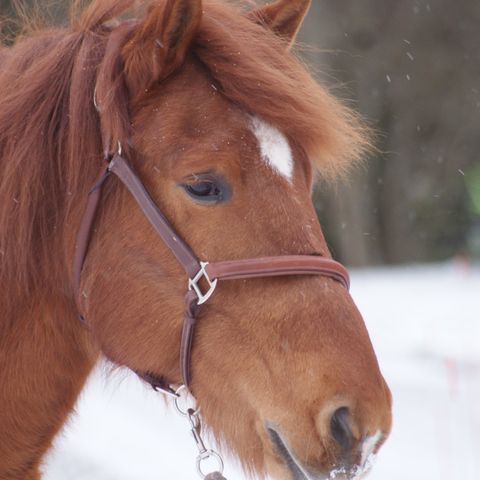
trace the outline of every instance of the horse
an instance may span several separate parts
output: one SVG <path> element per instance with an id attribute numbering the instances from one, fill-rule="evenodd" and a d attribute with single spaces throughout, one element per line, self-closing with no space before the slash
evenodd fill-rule
<path id="1" fill-rule="evenodd" d="M 311 0 L 277 0 L 267 5 L 215 0 L 156 0 L 145 6 L 131 0 L 94 0 L 81 11 L 73 5 L 70 24 L 27 31 L 0 51 L 0 473 L 2 480 L 39 480 L 42 460 L 72 410 L 88 376 L 101 355 L 117 366 L 131 369 L 152 386 L 165 389 L 186 383 L 201 407 L 201 415 L 222 448 L 236 453 L 247 474 L 297 480 L 356 477 L 365 469 L 389 435 L 392 420 L 390 391 L 383 377 L 364 322 L 347 289 L 348 283 L 344 269 L 333 261 L 310 198 L 316 179 L 331 181 L 347 172 L 370 146 L 368 130 L 356 114 L 320 85 L 291 50 Z M 190 276 L 188 261 L 181 262 L 183 253 L 200 268 Z"/>

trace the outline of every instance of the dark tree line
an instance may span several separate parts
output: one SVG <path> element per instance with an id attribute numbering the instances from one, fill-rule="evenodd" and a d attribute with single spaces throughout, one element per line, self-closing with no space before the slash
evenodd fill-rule
<path id="1" fill-rule="evenodd" d="M 480 188 L 476 167 L 480 166 L 480 2 L 469 0 L 403 0 L 314 0 L 313 8 L 303 31 L 303 40 L 325 50 L 304 53 L 319 72 L 319 76 L 333 86 L 342 81 L 341 94 L 347 99 L 353 99 L 357 108 L 378 132 L 377 145 L 381 151 L 370 157 L 365 167 L 357 170 L 347 183 L 330 188 L 320 186 L 316 201 L 321 219 L 328 227 L 329 237 L 337 254 L 348 263 L 358 265 L 386 262 L 425 261 L 448 258 L 459 253 L 473 253 L 479 212 L 474 206 L 473 193 Z"/>

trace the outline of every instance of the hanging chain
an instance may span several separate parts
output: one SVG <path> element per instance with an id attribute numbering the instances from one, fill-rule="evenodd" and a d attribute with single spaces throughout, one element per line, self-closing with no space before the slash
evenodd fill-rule
<path id="1" fill-rule="evenodd" d="M 206 447 L 202 435 L 200 411 L 196 404 L 196 401 L 186 386 L 181 386 L 175 392 L 175 397 L 174 401 L 176 409 L 180 415 L 189 421 L 191 433 L 198 450 L 198 455 L 196 461 L 197 470 L 201 478 L 205 480 L 227 480 L 223 477 L 224 465 L 223 460 L 219 453 Z M 210 460 L 216 461 L 218 469 L 209 473 L 205 473 L 205 463 Z M 190 402 L 191 406 L 187 406 Z"/>

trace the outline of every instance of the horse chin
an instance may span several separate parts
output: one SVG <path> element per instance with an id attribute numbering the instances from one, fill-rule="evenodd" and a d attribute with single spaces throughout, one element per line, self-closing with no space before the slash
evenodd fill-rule
<path id="1" fill-rule="evenodd" d="M 283 464 L 280 472 L 277 465 L 271 469 L 271 478 L 278 480 L 361 480 L 367 474 L 370 469 L 370 460 L 365 466 L 355 465 L 348 468 L 344 466 L 336 467 L 327 472 L 323 472 L 303 465 L 294 454 L 278 430 L 271 426 L 267 426 L 267 431 L 271 442 L 277 454 L 282 460 Z"/>

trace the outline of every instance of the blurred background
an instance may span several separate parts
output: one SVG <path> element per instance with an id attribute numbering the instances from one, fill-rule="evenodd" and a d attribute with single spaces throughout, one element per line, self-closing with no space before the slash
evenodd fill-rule
<path id="1" fill-rule="evenodd" d="M 347 180 L 334 185 L 319 184 L 313 198 L 334 256 L 354 269 L 352 294 L 365 317 L 382 369 L 394 395 L 394 429 L 370 477 L 375 480 L 480 480 L 478 457 L 480 447 L 480 189 L 480 4 L 478 0 L 315 0 L 300 36 L 299 52 L 324 84 L 358 111 L 376 132 L 377 151 Z M 164 402 L 126 372 L 121 380 L 103 377 L 100 368 L 93 376 L 77 407 L 77 413 L 56 441 L 55 449 L 46 461 L 44 472 L 46 480 L 81 479 L 104 480 L 170 479 L 187 480 L 195 478 L 194 453 L 186 426 L 165 410 Z M 245 478 L 231 458 L 226 466 L 229 480 Z M 52 10 L 52 17 L 62 23 L 68 4 L 59 2 Z M 10 0 L 0 0 L 2 16 L 13 16 Z M 3 31 L 15 34 L 15 28 L 3 23 Z"/>
<path id="2" fill-rule="evenodd" d="M 315 0 L 302 32 L 301 41 L 316 48 L 304 53 L 307 62 L 315 68 L 320 78 L 357 109 L 377 132 L 378 153 L 370 157 L 364 169 L 356 172 L 347 184 L 320 188 L 315 198 L 320 217 L 326 226 L 331 244 L 337 256 L 350 265 L 363 266 L 374 264 L 439 261 L 461 255 L 471 257 L 480 255 L 480 56 L 480 2 L 472 0 Z"/>

